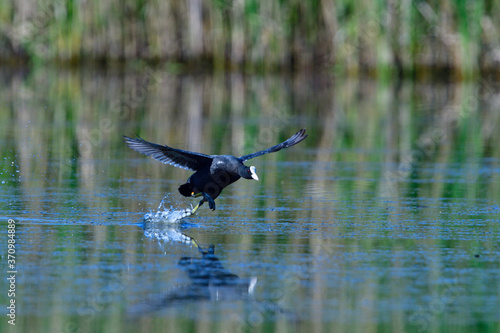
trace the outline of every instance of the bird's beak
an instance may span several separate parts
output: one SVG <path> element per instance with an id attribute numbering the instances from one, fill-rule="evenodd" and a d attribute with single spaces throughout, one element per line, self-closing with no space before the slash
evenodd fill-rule
<path id="1" fill-rule="evenodd" d="M 259 181 L 259 179 L 256 173 L 256 169 L 255 166 L 251 166 L 250 168 L 251 174 L 251 176 L 254 180 Z"/>

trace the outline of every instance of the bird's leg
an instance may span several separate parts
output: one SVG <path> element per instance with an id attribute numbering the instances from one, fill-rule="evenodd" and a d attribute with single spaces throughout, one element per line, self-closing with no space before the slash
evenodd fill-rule
<path id="1" fill-rule="evenodd" d="M 194 238 L 190 237 L 192 244 L 193 245 L 197 248 L 200 249 L 200 246 L 199 246 Z"/>
<path id="2" fill-rule="evenodd" d="M 192 215 L 194 215 L 199 208 L 205 201 L 209 203 L 209 206 L 211 210 L 215 210 L 216 208 L 215 203 L 212 197 L 210 197 L 207 193 L 203 192 L 202 192 L 195 195 L 193 196 L 198 196 L 203 195 L 203 199 L 192 209 L 191 214 Z"/>
<path id="3" fill-rule="evenodd" d="M 203 199 L 192 209 L 191 214 L 192 215 L 194 215 L 198 209 L 204 202 L 205 200 Z"/>
<path id="4" fill-rule="evenodd" d="M 211 196 L 204 192 L 201 192 L 204 198 L 203 200 L 208 202 L 209 204 L 209 208 L 214 211 L 216 208 L 214 200 Z"/>

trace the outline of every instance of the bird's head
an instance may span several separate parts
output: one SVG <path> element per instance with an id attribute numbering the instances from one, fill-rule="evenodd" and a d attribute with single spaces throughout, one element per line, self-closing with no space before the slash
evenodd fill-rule
<path id="1" fill-rule="evenodd" d="M 246 167 L 246 165 L 242 173 L 240 176 L 247 179 L 253 179 L 258 181 L 259 179 L 256 173 L 256 169 L 255 166 Z"/>

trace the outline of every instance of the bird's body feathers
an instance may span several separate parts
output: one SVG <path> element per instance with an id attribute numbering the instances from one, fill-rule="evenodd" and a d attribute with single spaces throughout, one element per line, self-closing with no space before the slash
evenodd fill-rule
<path id="1" fill-rule="evenodd" d="M 192 196 L 203 195 L 203 199 L 197 207 L 205 201 L 209 202 L 211 208 L 215 210 L 215 204 L 213 200 L 218 197 L 224 188 L 241 178 L 252 179 L 258 180 L 254 166 L 248 167 L 243 164 L 244 161 L 266 154 L 279 151 L 279 150 L 290 147 L 300 142 L 306 138 L 305 129 L 301 130 L 285 141 L 268 149 L 242 156 L 238 158 L 231 155 L 209 155 L 173 148 L 166 145 L 161 145 L 149 142 L 140 138 L 134 138 L 124 137 L 125 141 L 129 147 L 141 153 L 151 157 L 163 163 L 190 170 L 196 172 L 190 176 L 186 183 L 179 187 L 179 192 L 185 196 Z"/>

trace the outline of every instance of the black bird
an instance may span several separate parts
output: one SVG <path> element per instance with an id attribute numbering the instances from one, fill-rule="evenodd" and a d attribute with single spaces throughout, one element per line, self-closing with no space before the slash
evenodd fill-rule
<path id="1" fill-rule="evenodd" d="M 279 150 L 290 147 L 302 141 L 306 138 L 305 129 L 302 129 L 285 141 L 279 144 L 265 150 L 242 156 L 238 158 L 231 155 L 207 155 L 200 153 L 187 151 L 153 143 L 146 141 L 141 138 L 131 138 L 124 136 L 125 141 L 129 147 L 141 153 L 151 157 L 163 163 L 196 172 L 190 176 L 186 183 L 180 186 L 178 190 L 184 196 L 188 197 L 192 196 L 194 197 L 203 196 L 203 198 L 193 210 L 192 215 L 205 201 L 209 203 L 210 210 L 215 210 L 215 204 L 214 200 L 218 197 L 223 189 L 240 178 L 259 180 L 254 166 L 248 167 L 242 163 L 248 160 L 266 154 L 279 151 Z"/>

